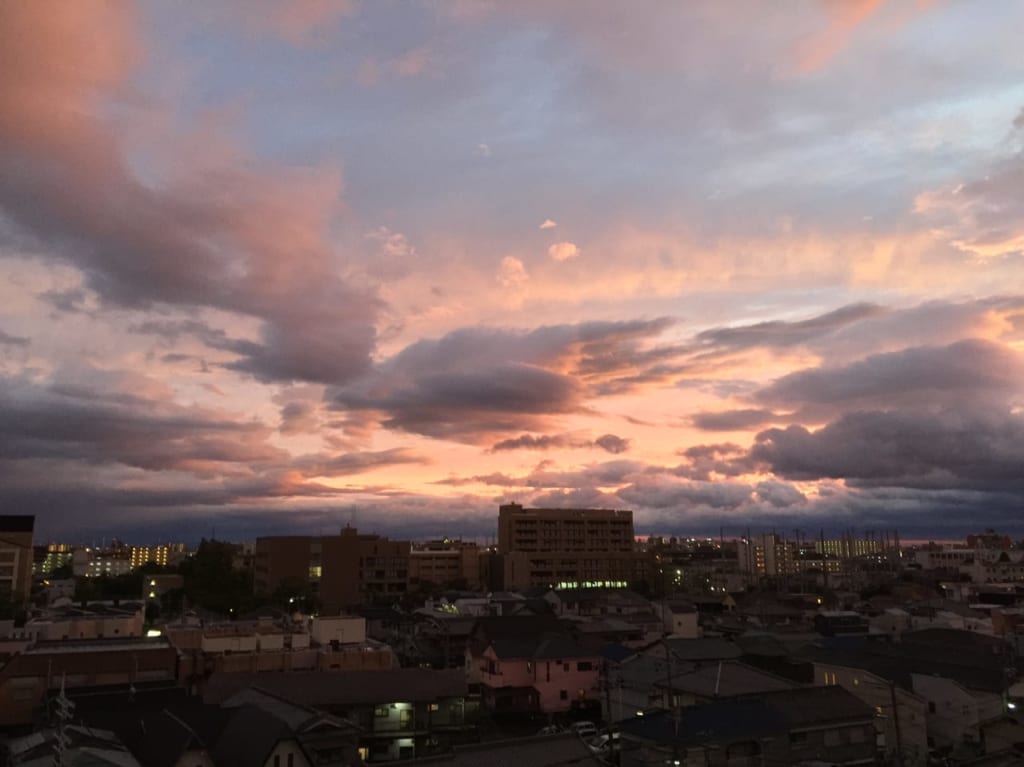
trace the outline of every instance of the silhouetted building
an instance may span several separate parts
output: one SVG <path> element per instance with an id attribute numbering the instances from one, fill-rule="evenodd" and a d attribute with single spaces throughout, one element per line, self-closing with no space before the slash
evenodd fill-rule
<path id="1" fill-rule="evenodd" d="M 556 509 L 526 508 L 514 503 L 500 506 L 498 522 L 498 553 L 502 560 L 503 587 L 507 589 L 525 589 L 536 586 L 558 588 L 605 587 L 626 587 L 634 578 L 634 564 L 640 556 L 634 549 L 633 511 L 598 509 Z"/>
<path id="2" fill-rule="evenodd" d="M 20 604 L 27 602 L 31 587 L 34 552 L 33 545 L 34 515 L 1 515 L 0 520 L 0 589 L 10 594 L 13 601 Z"/>
<path id="3" fill-rule="evenodd" d="M 336 536 L 276 536 L 259 538 L 256 542 L 254 587 L 257 593 L 271 593 L 291 585 L 311 585 L 318 595 L 323 611 L 327 613 L 373 601 L 381 597 L 393 599 L 407 590 L 410 547 L 409 541 L 394 541 L 375 535 L 361 535 L 355 528 L 346 527 Z"/>

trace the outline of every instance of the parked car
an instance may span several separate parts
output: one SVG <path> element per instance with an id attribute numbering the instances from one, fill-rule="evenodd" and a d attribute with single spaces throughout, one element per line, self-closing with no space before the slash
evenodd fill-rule
<path id="1" fill-rule="evenodd" d="M 590 721 L 579 721 L 570 725 L 571 730 L 584 740 L 587 741 L 597 736 L 598 733 L 596 725 Z"/>
<path id="2" fill-rule="evenodd" d="M 606 733 L 592 739 L 587 742 L 588 746 L 593 753 L 598 754 L 607 753 L 613 746 L 618 747 L 620 734 L 616 731 L 610 735 Z"/>
<path id="3" fill-rule="evenodd" d="M 552 735 L 559 734 L 565 732 L 565 728 L 559 725 L 555 724 L 550 724 L 540 729 L 537 734 L 540 735 Z"/>

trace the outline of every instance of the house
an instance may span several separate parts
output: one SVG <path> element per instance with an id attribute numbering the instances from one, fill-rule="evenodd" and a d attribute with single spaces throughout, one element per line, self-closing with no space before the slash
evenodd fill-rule
<path id="1" fill-rule="evenodd" d="M 623 664 L 608 675 L 614 692 L 611 696 L 611 720 L 618 721 L 635 716 L 638 711 L 647 711 L 653 708 L 666 708 L 697 705 L 720 698 L 797 688 L 797 684 L 791 681 L 735 661 L 724 661 L 700 666 L 674 659 L 670 669 L 665 658 L 650 655 L 637 657 Z"/>
<path id="2" fill-rule="evenodd" d="M 654 610 L 662 619 L 664 632 L 673 637 L 687 639 L 695 639 L 701 637 L 701 632 L 699 624 L 699 613 L 696 606 L 692 601 L 678 597 L 672 597 L 653 604 Z"/>
<path id="3" fill-rule="evenodd" d="M 76 725 L 66 725 L 62 731 L 64 743 L 63 764 L 74 765 L 90 765 L 116 767 L 142 767 L 114 733 Z M 59 736 L 57 729 L 45 729 L 26 736 L 9 740 L 6 744 L 6 764 L 12 767 L 47 767 L 58 763 L 55 758 Z"/>
<path id="4" fill-rule="evenodd" d="M 490 767 L 564 767 L 571 764 L 580 767 L 598 767 L 604 763 L 596 754 L 592 753 L 585 742 L 574 733 L 565 732 L 556 734 L 513 739 L 458 746 L 449 754 L 428 759 L 431 765 L 444 765 L 450 767 L 479 767 L 483 765 Z"/>
<path id="5" fill-rule="evenodd" d="M 78 641 L 38 642 L 10 658 L 0 669 L 0 726 L 28 725 L 38 721 L 42 705 L 49 695 L 64 683 L 69 693 L 81 688 L 127 688 L 144 682 L 162 682 L 175 683 L 178 665 L 178 652 L 163 638 L 145 639 L 90 639 Z"/>
<path id="6" fill-rule="evenodd" d="M 492 640 L 478 658 L 482 701 L 485 708 L 502 713 L 537 711 L 547 714 L 561 714 L 571 710 L 599 707 L 599 682 L 603 661 L 599 649 L 584 646 L 564 633 L 546 633 L 541 636 Z"/>
<path id="7" fill-rule="evenodd" d="M 797 764 L 870 765 L 875 763 L 874 711 L 847 691 L 837 687 L 825 688 L 803 688 L 728 699 L 686 708 L 649 713 L 621 722 L 621 767 L 639 767 L 652 764 L 701 764 L 710 767 L 746 767 L 752 765 L 793 765 Z"/>
<path id="8" fill-rule="evenodd" d="M 476 738 L 477 702 L 467 696 L 467 682 L 462 670 L 437 671 L 417 668 L 404 668 L 389 671 L 285 672 L 270 674 L 235 673 L 215 673 L 210 679 L 204 694 L 204 702 L 218 705 L 252 701 L 251 695 L 235 697 L 249 688 L 257 688 L 259 692 L 303 707 L 320 711 L 351 722 L 360 729 L 359 744 L 369 762 L 419 757 L 449 750 L 453 746 Z"/>

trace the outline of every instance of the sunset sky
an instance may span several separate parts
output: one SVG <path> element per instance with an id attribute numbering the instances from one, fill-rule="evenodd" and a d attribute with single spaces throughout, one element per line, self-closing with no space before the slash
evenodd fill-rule
<path id="1" fill-rule="evenodd" d="M 334 530 L 346 523 L 392 536 L 493 535 L 498 502 L 634 509 L 640 533 L 898 529 L 907 537 L 947 537 L 985 526 L 1024 533 L 1024 5 L 1019 2 L 828 0 L 782 2 L 225 0 L 193 3 L 8 0 L 0 12 L 0 513 L 36 513 L 38 540 L 183 539 Z"/>

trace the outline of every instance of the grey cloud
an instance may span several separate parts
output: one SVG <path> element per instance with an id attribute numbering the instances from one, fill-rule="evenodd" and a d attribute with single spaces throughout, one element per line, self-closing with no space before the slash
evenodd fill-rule
<path id="1" fill-rule="evenodd" d="M 266 442 L 270 430 L 257 422 L 239 420 L 220 412 L 177 405 L 163 398 L 159 390 L 153 393 L 130 390 L 142 379 L 126 377 L 121 388 L 116 374 L 94 375 L 95 383 L 52 381 L 44 387 L 22 378 L 0 378 L 0 460 L 15 460 L 49 458 L 104 464 L 116 463 L 151 470 L 181 470 L 201 475 L 242 473 L 247 474 L 259 467 L 268 467 L 287 458 L 287 453 Z M 88 380 L 85 370 L 77 377 Z M 108 388 L 92 388 L 105 383 Z"/>
<path id="2" fill-rule="evenodd" d="M 291 465 L 303 471 L 309 476 L 322 476 L 333 477 L 360 474 L 371 470 L 393 466 L 430 463 L 430 459 L 407 448 L 396 448 L 380 451 L 367 451 L 355 452 L 338 455 L 322 455 L 304 456 L 294 459 Z"/>
<path id="3" fill-rule="evenodd" d="M 789 507 L 806 502 L 806 496 L 791 484 L 775 480 L 767 480 L 758 483 L 755 487 L 755 492 L 758 497 L 776 507 Z"/>
<path id="4" fill-rule="evenodd" d="M 0 329 L 0 346 L 18 347 L 23 348 L 30 346 L 30 339 L 10 334 Z"/>
<path id="5" fill-rule="evenodd" d="M 700 413 L 691 417 L 691 422 L 696 428 L 709 431 L 728 431 L 743 430 L 769 423 L 777 422 L 783 418 L 770 410 L 764 409 L 748 409 L 742 409 Z"/>
<path id="6" fill-rule="evenodd" d="M 695 338 L 696 347 L 715 351 L 760 348 L 783 348 L 805 344 L 817 338 L 831 334 L 842 328 L 885 313 L 886 309 L 878 305 L 867 303 L 858 303 L 845 306 L 830 312 L 804 320 L 795 322 L 773 321 L 744 326 L 717 328 L 701 332 Z"/>
<path id="7" fill-rule="evenodd" d="M 581 411 L 589 390 L 588 376 L 571 375 L 569 371 L 588 367 L 590 376 L 607 375 L 630 364 L 637 339 L 655 337 L 669 325 L 667 320 L 619 322 L 598 322 L 543 327 L 527 332 L 502 329 L 469 328 L 457 330 L 441 338 L 414 343 L 351 384 L 332 388 L 327 395 L 337 409 L 380 412 L 382 425 L 431 436 L 478 443 L 492 435 L 529 429 L 542 430 L 554 416 Z"/>
<path id="8" fill-rule="evenodd" d="M 572 434 L 537 435 L 523 434 L 518 437 L 503 440 L 495 444 L 490 448 L 490 452 L 498 452 L 523 449 L 530 450 L 546 450 L 554 448 L 591 448 L 596 447 L 614 454 L 625 452 L 629 449 L 629 440 L 613 434 L 606 434 L 592 440 Z"/>
<path id="9" fill-rule="evenodd" d="M 781 477 L 809 480 L 825 478 L 845 479 L 851 485 L 963 489 L 1024 493 L 1024 417 L 1005 411 L 949 411 L 934 413 L 882 412 L 877 411 L 848 413 L 814 433 L 801 426 L 767 430 L 759 435 L 749 455 Z"/>
<path id="10" fill-rule="evenodd" d="M 922 347 L 871 356 L 846 366 L 805 370 L 784 376 L 758 392 L 754 398 L 763 403 L 797 406 L 820 405 L 871 405 L 893 406 L 900 403 L 917 406 L 944 402 L 950 404 L 991 394 L 1005 394 L 1018 390 L 1024 369 L 1020 354 L 1002 345 L 972 338 L 942 347 Z"/>
<path id="11" fill-rule="evenodd" d="M 618 454 L 628 451 L 630 444 L 630 440 L 618 436 L 613 434 L 606 434 L 597 438 L 594 443 L 609 453 Z"/>
<path id="12" fill-rule="evenodd" d="M 749 501 L 751 497 L 751 488 L 743 483 L 709 482 L 678 480 L 661 477 L 651 477 L 633 483 L 619 490 L 617 494 L 628 503 L 654 509 L 677 508 L 683 512 L 692 507 L 706 507 L 714 509 L 734 509 Z"/>

